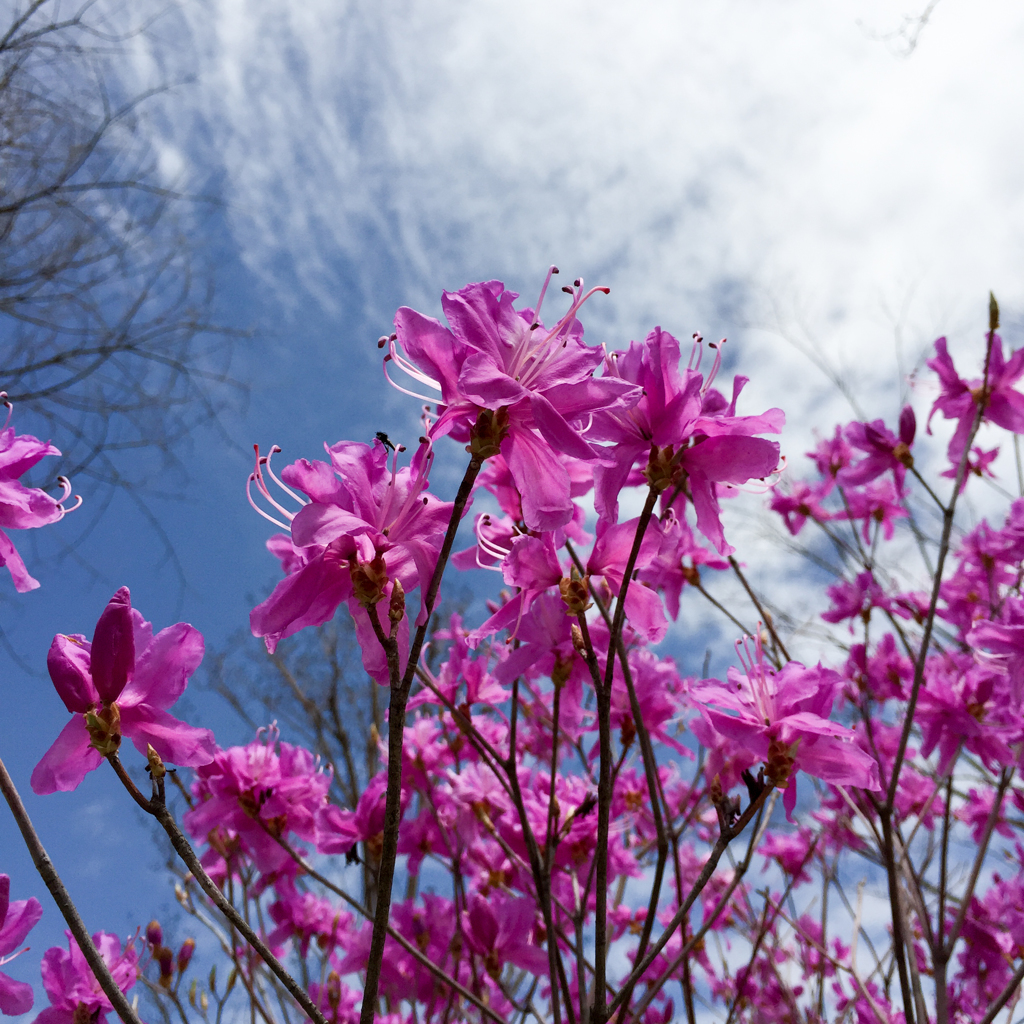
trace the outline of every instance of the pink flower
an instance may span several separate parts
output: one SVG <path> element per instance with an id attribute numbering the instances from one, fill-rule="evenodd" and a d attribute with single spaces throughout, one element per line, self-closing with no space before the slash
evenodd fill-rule
<path id="1" fill-rule="evenodd" d="M 355 604 L 380 603 L 388 580 L 399 579 L 406 593 L 429 584 L 453 507 L 427 492 L 427 475 L 433 458 L 429 443 L 422 444 L 408 467 L 397 469 L 398 452 L 389 470 L 387 449 L 379 439 L 372 446 L 346 440 L 327 448 L 330 464 L 302 459 L 286 467 L 279 482 L 270 468 L 270 458 L 260 458 L 251 480 L 286 523 L 257 508 L 267 519 L 290 530 L 291 536 L 277 535 L 267 543 L 288 574 L 269 598 L 255 608 L 249 617 L 253 634 L 262 637 L 272 654 L 280 639 L 330 620 L 341 603 L 355 597 Z M 275 481 L 301 508 L 290 512 L 270 494 L 264 475 Z M 301 498 L 292 488 L 306 493 L 308 500 Z"/>
<path id="2" fill-rule="evenodd" d="M 36 1016 L 32 1024 L 77 1024 L 81 1021 L 89 1021 L 93 1024 L 106 1024 L 108 1011 L 113 1009 L 109 999 L 102 991 L 77 944 L 67 931 L 69 946 L 67 951 L 59 947 L 52 947 L 44 954 L 41 966 L 42 982 L 52 1005 Z M 101 932 L 93 936 L 93 941 L 121 991 L 126 992 L 136 983 L 138 954 L 132 942 L 128 942 L 123 951 L 118 936 Z"/>
<path id="3" fill-rule="evenodd" d="M 618 495 L 638 459 L 648 460 L 654 448 L 662 450 L 688 481 L 699 529 L 724 554 L 726 545 L 720 522 L 716 484 L 738 484 L 768 476 L 779 466 L 779 444 L 750 435 L 781 430 L 785 417 L 780 409 L 772 409 L 760 416 L 740 417 L 735 414 L 736 401 L 748 378 L 735 377 L 731 403 L 710 387 L 721 363 L 720 346 L 706 381 L 695 366 L 680 373 L 679 342 L 670 334 L 657 327 L 642 344 L 633 341 L 627 351 L 613 353 L 606 362 L 606 379 L 617 378 L 644 388 L 636 407 L 625 410 L 610 406 L 595 413 L 591 434 L 595 439 L 613 442 L 607 458 L 595 469 L 596 507 L 602 520 L 614 523 L 618 517 Z M 690 360 L 699 366 L 699 335 Z"/>
<path id="4" fill-rule="evenodd" d="M 878 523 L 885 540 L 891 540 L 894 532 L 894 520 L 908 517 L 908 513 L 903 504 L 904 495 L 899 490 L 893 480 L 886 478 L 879 480 L 875 480 L 863 486 L 849 489 L 845 494 L 845 508 L 833 517 L 838 520 L 863 520 L 862 533 L 865 543 L 871 543 L 871 522 Z"/>
<path id="5" fill-rule="evenodd" d="M 962 746 L 989 767 L 1012 765 L 1015 759 L 1008 745 L 1020 737 L 1019 704 L 1012 697 L 1010 680 L 995 666 L 975 665 L 969 657 L 950 654 L 945 658 L 931 658 L 927 665 L 927 685 L 921 689 L 915 720 L 922 730 L 921 755 L 927 758 L 937 747 L 939 751 L 938 776 L 948 774 Z"/>
<path id="6" fill-rule="evenodd" d="M 29 529 L 51 524 L 62 518 L 66 511 L 61 502 L 70 495 L 70 484 L 64 478 L 60 478 L 64 491 L 61 500 L 53 499 L 41 489 L 25 487 L 18 479 L 43 458 L 52 455 L 58 456 L 62 453 L 49 442 L 43 442 L 30 435 L 16 435 L 13 427 L 9 427 L 11 405 L 6 399 L 6 394 L 0 391 L 0 399 L 9 409 L 6 427 L 0 431 L 0 566 L 6 565 L 12 577 L 16 590 L 23 593 L 38 588 L 40 584 L 29 574 L 24 563 L 4 529 Z"/>
<path id="7" fill-rule="evenodd" d="M 36 794 L 75 790 L 88 772 L 98 767 L 104 755 L 117 751 L 124 735 L 145 755 L 150 744 L 165 761 L 191 768 L 212 760 L 216 747 L 212 731 L 187 725 L 165 712 L 181 696 L 204 654 L 203 636 L 188 623 L 178 623 L 153 636 L 152 625 L 131 607 L 129 588 L 122 586 L 112 598 L 98 620 L 91 644 L 81 635 L 56 635 L 47 658 L 48 671 L 61 699 L 73 717 L 33 771 L 31 785 Z"/>
<path id="8" fill-rule="evenodd" d="M 282 879 L 276 886 L 278 900 L 269 906 L 269 915 L 278 926 L 268 936 L 268 942 L 277 948 L 290 938 L 295 941 L 302 956 L 307 957 L 310 942 L 315 938 L 321 949 L 329 951 L 338 945 L 350 929 L 353 919 L 352 914 L 334 907 L 327 898 L 308 892 L 300 892 L 290 879 Z"/>
<path id="9" fill-rule="evenodd" d="M 280 741 L 276 725 L 257 731 L 257 738 L 249 744 L 218 751 L 209 763 L 198 768 L 192 791 L 197 800 L 196 806 L 184 815 L 183 823 L 194 837 L 211 840 L 214 857 L 226 837 L 236 841 L 252 857 L 259 870 L 266 873 L 294 863 L 273 837 L 292 834 L 303 840 L 313 841 L 315 815 L 325 802 L 332 775 L 320 767 L 319 760 L 303 748 Z M 219 863 L 213 869 L 219 874 L 221 870 Z"/>
<path id="10" fill-rule="evenodd" d="M 892 469 L 897 489 L 902 490 L 907 469 L 913 465 L 910 449 L 916 433 L 916 419 L 912 408 L 908 405 L 901 411 L 899 425 L 900 433 L 898 438 L 886 428 L 882 420 L 876 420 L 871 423 L 855 422 L 848 425 L 845 430 L 846 438 L 852 447 L 866 453 L 866 457 L 854 464 L 845 466 L 837 474 L 838 483 L 844 487 L 864 485 Z"/>
<path id="11" fill-rule="evenodd" d="M 26 900 L 9 902 L 10 882 L 8 875 L 0 874 L 0 966 L 10 963 L 19 954 L 13 952 L 24 940 L 28 933 L 40 919 L 42 911 L 39 901 L 33 897 Z M 28 1012 L 33 1003 L 33 991 L 29 984 L 16 981 L 0 971 L 0 1013 L 7 1015 L 18 1015 Z"/>
<path id="12" fill-rule="evenodd" d="M 767 778 L 785 791 L 783 803 L 789 816 L 796 804 L 795 772 L 800 769 L 827 782 L 879 790 L 877 762 L 855 744 L 853 730 L 827 720 L 842 681 L 838 673 L 820 666 L 811 669 L 792 661 L 777 672 L 765 665 L 760 640 L 755 638 L 755 656 L 747 655 L 746 675 L 731 667 L 728 672 L 728 685 L 715 680 L 705 680 L 691 688 L 691 697 L 708 723 L 718 733 L 745 746 L 756 758 L 765 762 Z"/>
<path id="13" fill-rule="evenodd" d="M 611 524 L 606 521 L 598 524 L 597 537 L 586 567 L 588 577 L 603 577 L 612 594 L 619 595 L 623 582 L 623 575 L 632 547 L 639 522 L 639 518 L 623 523 Z M 628 620 L 635 630 L 649 642 L 656 643 L 663 639 L 667 626 L 661 599 L 654 590 L 635 580 L 626 591 L 625 609 Z M 642 538 L 634 570 L 647 569 L 660 552 L 662 537 L 659 520 L 652 518 Z"/>
<path id="14" fill-rule="evenodd" d="M 700 584 L 700 566 L 718 570 L 729 568 L 729 562 L 697 543 L 689 524 L 678 518 L 673 509 L 667 509 L 660 522 L 661 544 L 657 555 L 646 568 L 641 568 L 636 576 L 639 582 L 661 589 L 666 607 L 673 620 L 678 619 L 683 584 Z M 684 564 L 689 557 L 690 565 Z"/>
<path id="15" fill-rule="evenodd" d="M 546 533 L 539 537 L 528 535 L 519 535 L 512 538 L 509 551 L 502 563 L 503 578 L 507 584 L 519 588 L 519 592 L 469 635 L 469 645 L 474 648 L 484 638 L 507 627 L 514 638 L 524 614 L 535 599 L 551 587 L 558 585 L 563 576 L 562 568 L 555 548 L 554 534 Z"/>
<path id="16" fill-rule="evenodd" d="M 790 534 L 797 536 L 808 518 L 820 523 L 829 521 L 833 515 L 820 503 L 833 485 L 833 480 L 828 480 L 813 487 L 805 481 L 797 481 L 791 484 L 787 494 L 777 487 L 773 489 L 769 507 L 783 517 Z"/>
<path id="17" fill-rule="evenodd" d="M 464 442 L 482 410 L 507 411 L 507 428 L 501 441 L 501 452 L 521 497 L 524 521 L 530 530 L 551 530 L 564 525 L 572 518 L 571 479 L 559 453 L 588 462 L 600 455 L 582 438 L 591 417 L 601 409 L 629 409 L 640 396 L 640 389 L 627 381 L 592 376 L 603 360 L 601 351 L 583 344 L 583 329 L 575 314 L 596 288 L 584 293 L 581 280 L 574 282 L 571 307 L 550 330 L 539 321 L 540 310 L 553 268 L 544 284 L 536 309 L 514 310 L 515 294 L 496 281 L 471 284 L 456 293 L 445 292 L 441 304 L 451 329 L 405 306 L 398 310 L 385 366 L 391 361 L 415 380 L 440 392 L 439 417 L 431 432 L 432 438 L 449 434 Z M 431 403 L 437 396 L 414 395 Z"/>
<path id="18" fill-rule="evenodd" d="M 832 609 L 821 614 L 822 619 L 828 622 L 835 623 L 860 616 L 865 622 L 869 621 L 872 608 L 878 608 L 908 618 L 909 614 L 892 599 L 887 596 L 869 570 L 858 574 L 854 581 L 840 580 L 825 591 L 832 602 Z M 852 620 L 849 631 L 853 631 Z"/>
<path id="19" fill-rule="evenodd" d="M 983 419 L 1014 433 L 1024 433 L 1024 396 L 1012 387 L 1024 374 L 1024 348 L 1012 353 L 1009 359 L 1004 358 L 1001 337 L 994 333 L 986 380 L 979 378 L 968 381 L 960 377 L 947 350 L 946 337 L 941 337 L 935 341 L 936 357 L 926 363 L 939 377 L 941 392 L 929 415 L 928 425 L 936 412 L 941 412 L 946 419 L 958 419 L 957 427 L 948 449 L 948 456 L 952 465 L 958 465 L 963 455 L 978 408 L 983 409 Z"/>
<path id="20" fill-rule="evenodd" d="M 493 891 L 486 899 L 475 893 L 470 901 L 470 909 L 463 914 L 463 928 L 467 945 L 471 951 L 483 957 L 485 969 L 496 979 L 505 965 L 510 963 L 534 975 L 548 974 L 548 959 L 546 951 L 530 942 L 536 917 L 536 906 L 530 897 L 511 898 Z"/>

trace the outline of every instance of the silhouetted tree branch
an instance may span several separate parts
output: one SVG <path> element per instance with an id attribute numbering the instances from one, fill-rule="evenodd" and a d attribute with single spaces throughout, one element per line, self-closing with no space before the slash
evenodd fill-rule
<path id="1" fill-rule="evenodd" d="M 81 491 L 83 474 L 106 486 L 144 492 L 148 482 L 133 459 L 130 485 L 123 471 L 127 451 L 152 448 L 160 452 L 160 473 L 177 464 L 174 449 L 201 422 L 213 420 L 229 398 L 243 391 L 228 375 L 232 343 L 240 333 L 213 324 L 213 273 L 189 245 L 189 222 L 199 207 L 161 167 L 174 162 L 152 142 L 144 120 L 145 105 L 168 85 L 132 93 L 119 70 L 147 39 L 150 26 L 138 7 L 117 7 L 86 0 L 71 10 L 59 0 L 32 0 L 11 5 L 0 4 L 0 83 L 0 385 L 18 407 L 20 424 L 51 435 L 65 452 L 65 462 L 53 471 L 72 476 Z"/>

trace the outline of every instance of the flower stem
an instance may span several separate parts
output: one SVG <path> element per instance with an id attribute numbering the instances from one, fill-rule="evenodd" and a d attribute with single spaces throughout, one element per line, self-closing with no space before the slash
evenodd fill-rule
<path id="1" fill-rule="evenodd" d="M 453 546 L 460 522 L 484 459 L 481 455 L 473 454 L 455 499 L 447 530 L 430 583 L 424 595 L 422 620 L 411 645 L 405 671 L 399 679 L 397 651 L 392 652 L 394 641 L 384 647 L 388 655 L 391 690 L 389 708 L 388 733 L 389 758 L 383 842 L 377 881 L 377 897 L 372 937 L 359 1024 L 372 1024 L 376 1010 L 380 975 L 388 926 L 401 815 L 402 759 L 406 706 L 444 571 Z M 375 619 L 375 611 L 370 609 L 371 624 Z"/>

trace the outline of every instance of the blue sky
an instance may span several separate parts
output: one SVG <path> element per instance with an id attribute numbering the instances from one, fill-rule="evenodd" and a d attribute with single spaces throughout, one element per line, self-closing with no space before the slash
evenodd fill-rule
<path id="1" fill-rule="evenodd" d="M 949 333 L 953 353 L 964 352 L 981 337 L 988 289 L 1000 296 L 1011 345 L 1024 308 L 1021 61 L 1024 12 L 1013 2 L 941 0 L 908 56 L 903 17 L 924 11 L 924 1 L 725 0 L 702 4 L 652 0 L 634 5 L 444 0 L 429 4 L 212 0 L 181 6 L 122 69 L 129 87 L 196 77 L 159 100 L 149 126 L 163 171 L 225 201 L 220 212 L 192 211 L 194 244 L 218 263 L 221 321 L 254 330 L 237 348 L 232 372 L 250 387 L 247 409 L 226 415 L 223 431 L 199 431 L 186 454 L 192 480 L 179 501 L 153 503 L 181 564 L 179 575 L 129 502 L 118 498 L 72 556 L 56 557 L 77 529 L 74 520 L 17 540 L 42 589 L 0 603 L 9 651 L 0 651 L 5 714 L 0 746 L 51 851 L 91 926 L 125 933 L 170 901 L 155 872 L 160 856 L 108 772 L 95 772 L 77 793 L 36 799 L 28 792 L 27 775 L 67 718 L 45 674 L 45 652 L 55 631 L 90 633 L 101 608 L 121 583 L 156 627 L 189 620 L 218 648 L 247 621 L 251 595 L 265 594 L 277 567 L 262 547 L 269 530 L 248 508 L 243 490 L 252 443 L 282 445 L 285 459 L 316 456 L 325 440 L 416 437 L 416 405 L 383 383 L 375 342 L 402 303 L 438 316 L 440 290 L 495 276 L 532 299 L 550 262 L 613 290 L 587 307 L 588 339 L 617 347 L 660 324 L 678 335 L 729 336 L 730 370 L 750 375 L 745 411 L 783 404 L 790 418 L 783 449 L 798 455 L 813 435 L 850 411 L 806 353 L 828 362 L 861 396 L 866 413 L 893 418 L 907 389 L 903 377 L 938 333 Z M 11 874 L 14 898 L 42 892 L 7 816 L 0 813 L 0 870 Z M 216 724 L 226 743 L 248 738 L 212 696 L 190 692 L 193 720 Z M 10 969 L 20 978 L 35 978 L 35 957 L 62 935 L 58 914 L 48 905 L 29 954 Z M 454 461 L 434 474 L 439 494 L 459 470 Z"/>

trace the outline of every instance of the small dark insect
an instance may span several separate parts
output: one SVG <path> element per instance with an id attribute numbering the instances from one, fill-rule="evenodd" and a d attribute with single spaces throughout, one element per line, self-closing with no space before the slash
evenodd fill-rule
<path id="1" fill-rule="evenodd" d="M 382 431 L 377 431 L 375 436 L 385 447 L 393 451 L 397 450 L 396 446 L 390 439 L 386 433 Z"/>

